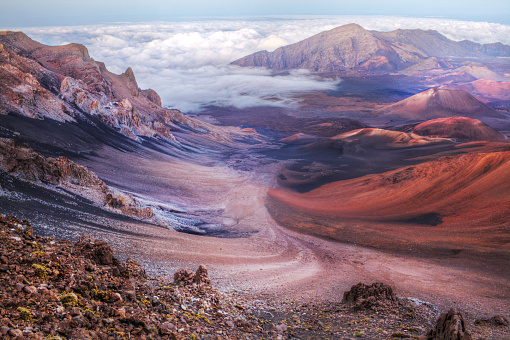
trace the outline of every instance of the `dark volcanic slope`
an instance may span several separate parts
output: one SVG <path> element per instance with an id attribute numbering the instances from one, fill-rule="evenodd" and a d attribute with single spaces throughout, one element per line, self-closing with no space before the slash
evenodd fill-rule
<path id="1" fill-rule="evenodd" d="M 65 157 L 53 158 L 47 158 L 33 151 L 28 145 L 18 143 L 11 139 L 0 138 L 0 176 L 12 176 L 18 180 L 41 186 L 47 189 L 57 191 L 63 189 L 91 200 L 100 206 L 118 213 L 144 218 L 154 217 L 151 208 L 142 206 L 132 197 L 120 194 L 109 187 L 92 172 L 85 167 L 77 164 Z"/>
<path id="2" fill-rule="evenodd" d="M 467 57 L 486 58 L 493 56 L 510 56 L 510 46 L 499 44 L 482 45 L 466 41 L 458 43 L 448 39 L 436 31 L 430 30 L 398 30 L 386 33 L 368 31 L 356 24 L 349 24 L 321 33 L 297 43 L 279 48 L 273 52 L 261 51 L 235 61 L 231 64 L 242 66 L 255 67 L 264 67 L 275 70 L 304 69 L 325 73 L 356 69 L 372 71 L 385 71 L 400 70 L 420 62 L 431 57 L 448 58 L 452 57 L 463 58 Z"/>
<path id="3" fill-rule="evenodd" d="M 420 93 L 379 110 L 381 112 L 387 115 L 396 116 L 410 120 L 423 120 L 439 118 L 462 116 L 473 118 L 493 117 L 494 118 L 507 118 L 507 116 L 487 106 L 465 91 L 459 90 L 450 90 L 433 88 Z"/>

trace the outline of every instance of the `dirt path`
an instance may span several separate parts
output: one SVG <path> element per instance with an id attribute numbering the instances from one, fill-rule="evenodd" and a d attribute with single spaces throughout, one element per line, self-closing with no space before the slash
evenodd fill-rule
<path id="1" fill-rule="evenodd" d="M 200 218 L 207 218 L 207 210 L 211 210 L 211 218 L 226 222 L 232 230 L 245 232 L 251 236 L 242 238 L 216 238 L 186 234 L 145 225 L 122 225 L 125 229 L 146 235 L 141 237 L 118 234 L 103 235 L 121 254 L 141 260 L 152 274 L 171 276 L 176 269 L 187 266 L 194 269 L 201 263 L 208 267 L 215 286 L 225 290 L 237 290 L 255 299 L 265 298 L 276 302 L 290 299 L 298 301 L 326 300 L 339 302 L 343 292 L 359 281 L 367 283 L 379 281 L 391 284 L 399 295 L 414 297 L 430 302 L 443 309 L 455 306 L 473 314 L 493 315 L 498 313 L 510 317 L 508 309 L 510 302 L 510 283 L 506 280 L 482 276 L 467 269 L 453 268 L 441 265 L 441 260 L 407 258 L 357 246 L 330 241 L 294 232 L 276 225 L 265 207 L 267 191 L 278 168 L 278 164 L 271 164 L 252 171 L 238 171 L 223 165 L 213 167 L 191 166 L 163 161 L 152 166 L 152 177 L 144 179 L 155 188 L 170 188 L 177 185 L 203 213 Z M 157 191 L 155 197 L 164 197 L 164 192 Z"/>

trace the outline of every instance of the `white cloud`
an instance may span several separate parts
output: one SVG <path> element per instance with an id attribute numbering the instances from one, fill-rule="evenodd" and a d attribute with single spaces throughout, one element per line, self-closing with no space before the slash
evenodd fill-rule
<path id="1" fill-rule="evenodd" d="M 103 61 L 112 72 L 121 73 L 128 67 L 132 67 L 141 88 L 153 88 L 161 95 L 163 104 L 186 111 L 198 110 L 209 104 L 226 105 L 241 107 L 266 104 L 273 105 L 293 105 L 292 94 L 296 92 L 333 88 L 337 82 L 316 79 L 306 74 L 293 73 L 287 76 L 271 76 L 267 71 L 236 68 L 228 65 L 231 61 L 260 50 L 274 50 L 280 46 L 296 42 L 323 31 L 348 23 L 355 22 L 370 30 L 389 31 L 401 28 L 434 29 L 454 40 L 467 39 L 482 43 L 499 41 L 510 45 L 510 26 L 490 23 L 470 22 L 436 18 L 415 18 L 372 16 L 329 16 L 325 17 L 290 17 L 268 18 L 261 20 L 233 19 L 179 22 L 155 22 L 140 24 L 116 24 L 85 26 L 30 28 L 22 29 L 31 37 L 44 43 L 56 45 L 68 42 L 82 43 L 88 47 L 91 56 L 96 60 Z"/>

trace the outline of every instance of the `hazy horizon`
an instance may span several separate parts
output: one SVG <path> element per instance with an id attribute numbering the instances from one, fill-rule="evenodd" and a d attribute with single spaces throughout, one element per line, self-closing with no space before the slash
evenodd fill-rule
<path id="1" fill-rule="evenodd" d="M 3 27 L 22 27 L 66 25 L 100 24 L 118 22 L 170 21 L 175 20 L 220 17 L 303 15 L 374 15 L 420 17 L 434 17 L 470 21 L 481 21 L 504 24 L 510 24 L 510 2 L 503 0 L 476 1 L 472 0 L 449 0 L 411 1 L 391 0 L 385 1 L 371 0 L 345 1 L 317 0 L 312 3 L 305 0 L 261 0 L 249 3 L 230 0 L 220 0 L 213 2 L 202 0 L 191 0 L 186 2 L 174 1 L 150 0 L 142 2 L 119 0 L 106 1 L 93 0 L 85 2 L 71 2 L 60 0 L 52 0 L 43 2 L 32 0 L 20 0 L 15 2 L 4 2 L 0 7 L 0 22 Z"/>

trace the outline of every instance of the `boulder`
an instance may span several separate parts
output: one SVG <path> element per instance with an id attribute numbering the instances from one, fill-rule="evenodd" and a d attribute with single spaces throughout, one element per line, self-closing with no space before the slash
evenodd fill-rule
<path id="1" fill-rule="evenodd" d="M 99 265 L 113 265 L 116 259 L 114 258 L 112 249 L 107 242 L 102 241 L 89 237 L 85 237 L 81 236 L 78 240 L 75 245 L 75 252 L 79 255 L 83 256 L 93 261 Z"/>
<path id="2" fill-rule="evenodd" d="M 352 286 L 350 290 L 344 293 L 342 301 L 344 303 L 352 304 L 354 310 L 373 309 L 378 307 L 389 306 L 393 305 L 397 303 L 397 298 L 393 291 L 392 287 L 383 283 L 377 283 L 377 282 L 370 285 L 366 285 L 361 283 Z"/>

